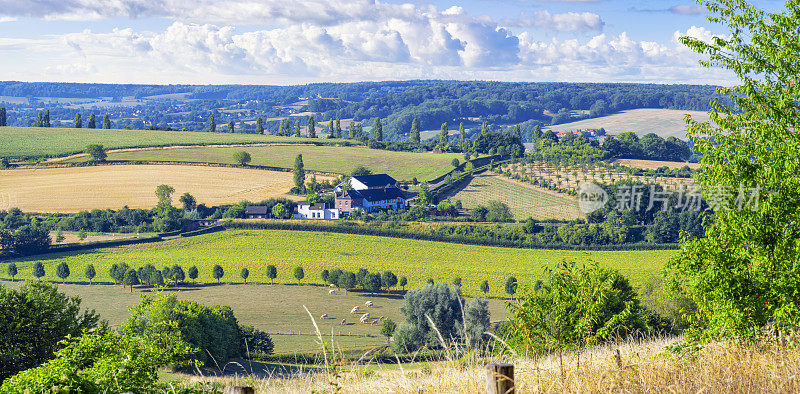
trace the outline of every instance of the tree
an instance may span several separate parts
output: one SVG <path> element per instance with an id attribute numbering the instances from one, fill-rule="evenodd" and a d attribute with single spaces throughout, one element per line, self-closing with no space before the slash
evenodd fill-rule
<path id="1" fill-rule="evenodd" d="M 464 335 L 466 342 L 473 348 L 478 348 L 486 342 L 486 333 L 489 329 L 490 325 L 490 315 L 487 298 L 472 298 L 466 305 L 464 309 L 464 326 L 465 330 Z"/>
<path id="2" fill-rule="evenodd" d="M 82 123 L 81 114 L 78 112 L 76 115 L 74 123 L 74 128 L 82 128 Z"/>
<path id="3" fill-rule="evenodd" d="M 109 129 L 111 128 L 111 124 L 110 119 L 108 114 L 105 114 L 103 118 L 102 128 L 105 129 Z"/>
<path id="4" fill-rule="evenodd" d="M 409 135 L 410 141 L 414 143 L 419 144 L 421 140 L 420 134 L 419 123 L 417 118 L 414 118 L 412 122 L 411 130 Z"/>
<path id="5" fill-rule="evenodd" d="M 125 263 L 114 263 L 109 271 L 109 276 L 114 280 L 115 284 L 121 283 L 123 282 L 125 273 L 128 271 L 128 265 Z"/>
<path id="6" fill-rule="evenodd" d="M 126 286 L 130 286 L 130 292 L 132 292 L 133 286 L 137 285 L 141 284 L 140 283 L 137 272 L 132 269 L 130 269 L 125 273 L 124 278 L 123 285 Z"/>
<path id="7" fill-rule="evenodd" d="M 92 160 L 102 162 L 108 157 L 103 146 L 98 144 L 89 144 L 85 149 L 85 153 L 91 156 Z"/>
<path id="8" fill-rule="evenodd" d="M 96 275 L 95 266 L 94 268 L 93 264 L 88 264 L 90 265 L 87 265 L 84 272 L 85 276 L 90 282 L 91 285 L 93 283 L 92 282 Z"/>
<path id="9" fill-rule="evenodd" d="M 305 276 L 303 268 L 300 266 L 297 267 L 296 266 L 293 272 L 294 276 L 298 281 L 298 285 L 302 284 L 301 283 L 301 281 L 304 277 Z"/>
<path id="10" fill-rule="evenodd" d="M 440 134 L 440 144 L 445 145 L 448 143 L 449 139 L 449 132 L 447 122 L 446 122 L 441 125 Z"/>
<path id="11" fill-rule="evenodd" d="M 521 139 L 522 138 L 521 133 L 521 129 L 519 124 L 518 124 L 514 126 L 513 133 L 514 136 Z"/>
<path id="12" fill-rule="evenodd" d="M 357 282 L 355 273 L 349 271 L 345 271 L 336 276 L 336 285 L 341 288 L 344 288 L 345 290 L 350 289 L 356 286 Z"/>
<path id="13" fill-rule="evenodd" d="M 398 284 L 398 279 L 394 273 L 390 271 L 384 271 L 381 275 L 381 282 L 382 286 L 386 288 L 387 292 L 391 289 L 390 288 Z"/>
<path id="14" fill-rule="evenodd" d="M 274 345 L 270 335 L 267 333 L 249 326 L 240 326 L 244 340 L 246 344 L 246 349 L 251 353 L 257 355 L 268 355 L 273 353 Z"/>
<path id="15" fill-rule="evenodd" d="M 90 115 L 89 120 L 87 126 L 88 129 L 95 129 L 96 127 L 96 117 L 94 113 L 92 112 Z"/>
<path id="16" fill-rule="evenodd" d="M 246 268 L 242 268 L 240 275 L 243 279 L 244 280 L 244 284 L 246 284 L 247 279 L 249 276 L 249 270 Z"/>
<path id="17" fill-rule="evenodd" d="M 301 137 L 301 128 L 300 121 L 298 120 L 296 121 L 295 122 L 295 137 Z"/>
<path id="18" fill-rule="evenodd" d="M 403 276 L 401 278 L 400 276 L 399 282 L 398 284 L 402 287 L 403 291 L 405 291 L 405 287 L 407 284 L 407 277 Z"/>
<path id="19" fill-rule="evenodd" d="M 235 131 L 235 124 L 233 120 L 229 121 L 227 125 L 228 127 L 228 132 L 230 133 L 234 133 Z"/>
<path id="20" fill-rule="evenodd" d="M 277 270 L 275 266 L 271 264 L 267 266 L 266 273 L 271 282 L 271 284 L 274 284 L 274 279 L 278 278 L 277 277 Z"/>
<path id="21" fill-rule="evenodd" d="M 12 282 L 15 281 L 15 277 L 18 273 L 17 267 L 15 263 L 11 262 L 7 267 L 7 273 L 12 280 Z"/>
<path id="22" fill-rule="evenodd" d="M 172 200 L 172 194 L 175 190 L 174 188 L 165 184 L 157 186 L 155 194 L 159 202 L 157 203 L 160 205 L 167 205 L 171 206 Z"/>
<path id="23" fill-rule="evenodd" d="M 195 197 L 193 197 L 190 193 L 186 192 L 179 198 L 179 202 L 180 202 L 182 206 L 184 211 L 187 212 L 191 211 L 197 208 L 197 203 Z"/>
<path id="24" fill-rule="evenodd" d="M 45 272 L 43 263 L 39 262 L 36 262 L 33 268 L 33 276 L 37 278 L 39 281 L 44 275 L 45 277 Z"/>
<path id="25" fill-rule="evenodd" d="M 331 139 L 335 137 L 334 123 L 333 119 L 330 119 L 328 123 L 328 129 L 327 138 Z"/>
<path id="26" fill-rule="evenodd" d="M 330 273 L 327 269 L 323 269 L 320 275 L 320 276 L 323 281 L 324 284 L 327 285 L 329 284 L 329 279 Z"/>
<path id="27" fill-rule="evenodd" d="M 0 126 L 7 126 L 7 115 L 6 108 L 4 107 L 0 107 Z"/>
<path id="28" fill-rule="evenodd" d="M 462 278 L 460 277 L 455 277 L 453 280 L 453 285 L 459 287 L 461 287 L 462 283 Z"/>
<path id="29" fill-rule="evenodd" d="M 271 212 L 274 218 L 280 219 L 285 218 L 289 218 L 290 214 L 289 210 L 287 209 L 285 205 L 281 203 L 276 203 L 272 208 Z"/>
<path id="30" fill-rule="evenodd" d="M 376 120 L 373 127 L 373 140 L 379 142 L 383 141 L 383 131 L 382 124 L 380 118 L 376 118 Z"/>
<path id="31" fill-rule="evenodd" d="M 305 175 L 303 159 L 302 154 L 298 154 L 295 160 L 293 171 L 293 180 L 296 187 L 300 188 L 304 188 L 305 180 Z"/>
<path id="32" fill-rule="evenodd" d="M 382 285 L 381 278 L 380 274 L 374 273 L 367 273 L 362 280 L 362 285 L 364 289 L 373 293 L 380 291 Z"/>
<path id="33" fill-rule="evenodd" d="M 262 116 L 257 118 L 256 127 L 256 133 L 259 134 L 264 134 L 263 120 Z M 281 134 L 283 125 L 283 120 L 281 120 L 280 125 L 278 132 L 279 136 Z"/>
<path id="34" fill-rule="evenodd" d="M 245 151 L 238 151 L 234 153 L 234 161 L 241 166 L 245 166 L 247 164 L 251 161 L 251 157 L 249 153 Z"/>
<path id="35" fill-rule="evenodd" d="M 192 265 L 188 270 L 188 275 L 191 280 L 192 278 L 193 283 L 195 283 L 195 280 L 198 278 L 199 272 L 196 266 Z"/>
<path id="36" fill-rule="evenodd" d="M 337 118 L 335 124 L 335 128 L 336 132 L 335 135 L 337 139 L 343 138 L 342 137 L 342 133 L 341 122 L 339 118 Z"/>
<path id="37" fill-rule="evenodd" d="M 316 126 L 315 121 L 313 116 L 309 116 L 308 121 L 308 138 L 316 138 Z"/>
<path id="38" fill-rule="evenodd" d="M 460 165 L 461 164 L 458 158 L 453 158 L 452 162 L 451 160 L 451 164 L 454 168 L 458 168 Z"/>
<path id="39" fill-rule="evenodd" d="M 427 206 L 433 203 L 433 198 L 432 194 L 429 189 L 427 181 L 423 181 L 420 185 L 419 201 L 422 206 Z"/>
<path id="40" fill-rule="evenodd" d="M 489 201 L 487 207 L 487 211 L 485 219 L 486 221 L 497 222 L 508 222 L 513 221 L 513 215 L 510 210 L 509 206 L 503 202 L 499 201 Z"/>
<path id="41" fill-rule="evenodd" d="M 213 133 L 214 132 L 216 132 L 216 125 L 215 116 L 212 112 L 209 117 L 208 126 L 209 131 Z"/>
<path id="42" fill-rule="evenodd" d="M 174 264 L 171 268 L 170 272 L 171 276 L 171 278 L 175 283 L 176 284 L 184 281 L 186 277 L 183 268 L 179 265 L 178 264 Z"/>
<path id="43" fill-rule="evenodd" d="M 505 292 L 510 295 L 513 300 L 513 297 L 517 290 L 517 280 L 514 276 L 510 276 L 507 280 L 505 284 Z"/>
<path id="44" fill-rule="evenodd" d="M 466 137 L 464 123 L 460 121 L 459 126 L 459 146 L 460 144 L 462 150 L 465 150 Z"/>
<path id="45" fill-rule="evenodd" d="M 219 265 L 215 265 L 212 270 L 212 277 L 218 281 L 218 283 L 220 283 L 220 279 L 224 276 L 224 269 Z"/>
<path id="46" fill-rule="evenodd" d="M 488 281 L 486 280 L 485 280 L 481 283 L 480 288 L 480 289 L 484 294 L 484 295 L 488 294 L 489 290 L 490 290 Z"/>
<path id="47" fill-rule="evenodd" d="M 41 111 L 39 111 L 37 116 L 37 120 L 34 122 L 33 126 L 36 127 L 43 127 L 44 122 L 43 121 L 43 115 Z"/>
<path id="48" fill-rule="evenodd" d="M 364 138 L 364 134 L 362 121 L 356 124 L 356 131 L 359 139 L 360 138 Z"/>
<path id="49" fill-rule="evenodd" d="M 51 127 L 50 114 L 50 113 L 49 109 L 44 111 L 43 122 L 42 127 L 47 127 L 47 128 Z"/>
<path id="50" fill-rule="evenodd" d="M 0 382 L 21 371 L 35 367 L 52 358 L 54 353 L 67 345 L 61 341 L 69 337 L 80 337 L 85 330 L 93 329 L 99 321 L 99 316 L 92 311 L 82 310 L 80 297 L 70 297 L 58 292 L 56 286 L 40 282 L 25 282 L 17 291 L 5 285 L 0 287 L 0 310 L 2 314 L 0 321 L 0 372 Z M 23 386 L 18 390 L 8 390 L 6 385 L 0 391 L 5 392 L 21 392 L 28 387 Z M 59 372 L 58 379 L 62 378 Z M 54 387 L 50 386 L 47 391 Z"/>
<path id="51" fill-rule="evenodd" d="M 399 324 L 394 334 L 393 348 L 397 352 L 413 352 L 423 346 L 435 348 L 443 346 L 439 337 L 449 340 L 461 337 L 460 333 L 463 328 L 461 301 L 461 293 L 459 287 L 451 287 L 448 283 L 441 282 L 437 284 L 429 284 L 420 289 L 409 290 L 404 297 L 403 303 L 400 309 L 405 321 Z"/>
<path id="52" fill-rule="evenodd" d="M 388 318 L 387 319 L 383 321 L 381 328 L 380 333 L 386 337 L 387 337 L 387 343 L 390 343 L 390 340 L 395 331 L 397 326 L 395 322 Z"/>

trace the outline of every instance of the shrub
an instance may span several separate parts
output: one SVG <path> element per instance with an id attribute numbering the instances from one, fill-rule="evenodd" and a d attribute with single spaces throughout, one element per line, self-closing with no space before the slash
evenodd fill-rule
<path id="1" fill-rule="evenodd" d="M 256 356 L 268 355 L 273 353 L 274 347 L 271 336 L 267 333 L 251 326 L 242 326 L 240 327 L 247 351 Z"/>
<path id="2" fill-rule="evenodd" d="M 448 283 L 441 282 L 436 284 L 427 284 L 423 288 L 411 290 L 405 295 L 401 311 L 405 319 L 396 329 L 393 345 L 396 353 L 414 351 L 423 346 L 438 347 L 442 345 L 436 330 L 440 333 L 446 342 L 460 337 L 460 331 L 462 324 L 462 312 L 460 304 L 461 293 L 459 287 L 451 287 Z"/>
<path id="3" fill-rule="evenodd" d="M 483 334 L 489 329 L 490 323 L 490 315 L 488 307 L 488 302 L 486 298 L 473 298 L 466 304 L 464 312 L 464 325 L 465 329 L 464 338 L 470 347 L 477 348 L 485 343 L 487 335 Z"/>

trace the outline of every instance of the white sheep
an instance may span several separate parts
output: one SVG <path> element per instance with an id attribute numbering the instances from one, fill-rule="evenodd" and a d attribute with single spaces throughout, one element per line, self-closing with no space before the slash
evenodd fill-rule
<path id="1" fill-rule="evenodd" d="M 346 319 L 342 319 L 341 323 L 339 324 L 344 325 L 346 324 Z"/>
<path id="2" fill-rule="evenodd" d="M 361 318 L 362 319 L 368 320 L 370 318 L 370 314 L 368 313 L 366 313 L 362 315 Z"/>
<path id="3" fill-rule="evenodd" d="M 359 307 L 357 306 L 353 308 L 350 312 L 352 314 L 358 313 L 359 311 Z"/>
<path id="4" fill-rule="evenodd" d="M 335 294 L 336 291 L 332 289 L 330 289 L 328 294 L 330 295 Z"/>
<path id="5" fill-rule="evenodd" d="M 328 318 L 328 314 L 322 314 L 320 318 L 322 319 L 326 319 Z"/>
<path id="6" fill-rule="evenodd" d="M 335 288 L 336 287 L 335 284 L 332 283 L 328 286 L 331 288 Z"/>
<path id="7" fill-rule="evenodd" d="M 373 306 L 373 302 L 371 301 L 366 301 L 365 304 L 367 307 L 371 307 Z"/>
<path id="8" fill-rule="evenodd" d="M 373 325 L 377 325 L 379 321 L 380 320 L 375 320 L 371 323 Z"/>

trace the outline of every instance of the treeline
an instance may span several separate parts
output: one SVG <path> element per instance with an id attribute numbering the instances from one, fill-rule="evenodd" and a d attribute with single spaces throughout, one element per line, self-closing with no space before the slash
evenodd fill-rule
<path id="1" fill-rule="evenodd" d="M 530 135 L 530 139 L 533 145 L 530 154 L 531 159 L 568 164 L 590 163 L 613 158 L 644 159 L 670 161 L 686 161 L 692 157 L 693 152 L 688 142 L 672 136 L 665 139 L 653 132 L 640 137 L 632 132 L 625 132 L 616 137 L 607 135 L 601 145 L 598 140 L 571 133 L 566 134 L 560 138 L 551 130 L 543 131 L 537 126 Z"/>

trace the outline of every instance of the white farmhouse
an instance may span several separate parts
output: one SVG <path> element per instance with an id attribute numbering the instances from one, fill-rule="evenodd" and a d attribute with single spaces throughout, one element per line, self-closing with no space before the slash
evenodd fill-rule
<path id="1" fill-rule="evenodd" d="M 339 209 L 326 208 L 325 204 L 319 203 L 312 203 L 305 201 L 300 201 L 294 211 L 293 218 L 300 219 L 339 219 Z"/>

